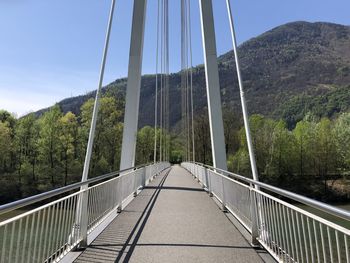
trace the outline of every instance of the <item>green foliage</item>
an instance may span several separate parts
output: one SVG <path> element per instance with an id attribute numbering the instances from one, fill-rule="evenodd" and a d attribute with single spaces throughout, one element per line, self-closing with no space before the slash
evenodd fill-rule
<path id="1" fill-rule="evenodd" d="M 350 91 L 349 93 L 350 86 L 346 86 L 344 87 L 336 88 L 329 90 L 324 93 L 317 95 L 312 95 L 304 94 L 298 95 L 293 97 L 280 107 L 278 111 L 282 113 L 282 117 L 288 124 L 289 128 L 295 127 L 295 124 L 304 118 L 305 115 L 310 114 L 314 116 L 319 119 L 323 117 L 327 117 L 330 118 L 342 112 L 350 111 Z"/>
<path id="2" fill-rule="evenodd" d="M 259 176 L 261 180 L 290 190 L 321 199 L 335 200 L 340 197 L 330 188 L 329 183 L 339 179 L 345 178 L 349 175 L 350 167 L 350 156 L 349 152 L 350 144 L 350 113 L 345 113 L 335 120 L 331 120 L 327 118 L 323 118 L 317 122 L 309 116 L 298 122 L 292 131 L 288 130 L 286 122 L 282 121 L 277 121 L 258 115 L 251 115 L 250 120 L 251 130 Z M 237 173 L 245 175 L 250 177 L 251 175 L 245 132 L 243 128 L 240 131 L 240 149 L 233 155 L 229 155 L 228 162 L 229 169 Z"/>
<path id="3" fill-rule="evenodd" d="M 350 35 L 348 27 L 334 24 L 297 22 L 278 27 L 241 45 L 238 50 L 241 60 L 242 74 L 250 113 L 258 113 L 262 115 L 252 115 L 250 119 L 259 175 L 262 180 L 293 190 L 311 195 L 322 192 L 324 197 L 330 194 L 326 181 L 347 178 L 350 168 L 350 115 L 350 95 L 349 91 L 350 71 L 348 64 L 350 58 L 348 50 Z M 18 119 L 6 111 L 0 109 L 0 188 L 0 202 L 5 202 L 80 180 L 91 121 L 95 91 L 82 96 L 66 99 L 53 107 Z M 119 79 L 103 88 L 89 177 L 119 169 L 124 101 L 127 79 Z M 226 148 L 229 169 L 250 177 L 251 172 L 245 134 L 241 117 L 239 97 L 233 53 L 229 52 L 219 58 L 220 84 L 223 104 L 229 106 L 223 108 Z M 196 161 L 212 164 L 210 133 L 207 112 L 207 99 L 205 95 L 205 81 L 203 64 L 193 68 L 195 118 L 195 151 Z M 148 127 L 154 123 L 155 75 L 143 76 L 140 98 L 140 131 L 137 137 L 137 164 L 153 161 L 154 128 Z M 170 110 L 171 115 L 170 124 L 176 132 L 169 134 L 157 130 L 157 160 L 159 160 L 159 135 L 163 133 L 163 140 L 168 142 L 171 160 L 177 161 L 185 156 L 183 133 L 179 127 L 181 118 L 180 95 L 180 73 L 170 76 Z M 311 187 L 321 182 L 322 190 Z"/>
<path id="4" fill-rule="evenodd" d="M 4 172 L 8 171 L 10 165 L 11 159 L 12 140 L 11 139 L 11 130 L 7 122 L 0 122 L 0 171 L 4 171 Z"/>

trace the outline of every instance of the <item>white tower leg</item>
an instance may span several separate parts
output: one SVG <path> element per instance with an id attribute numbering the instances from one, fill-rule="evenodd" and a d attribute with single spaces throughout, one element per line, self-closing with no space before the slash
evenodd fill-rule
<path id="1" fill-rule="evenodd" d="M 138 121 L 139 103 L 141 80 L 142 61 L 143 49 L 144 31 L 146 11 L 146 0 L 134 0 L 131 37 L 129 61 L 128 75 L 126 97 L 125 111 L 123 135 L 120 168 L 122 170 L 135 166 L 135 152 L 137 135 Z"/>
<path id="2" fill-rule="evenodd" d="M 208 105 L 209 121 L 210 125 L 211 139 L 213 163 L 213 166 L 222 169 L 227 170 L 226 156 L 223 124 L 221 104 L 221 100 L 218 69 L 217 60 L 216 45 L 214 24 L 212 4 L 212 0 L 199 0 L 200 8 L 201 20 L 202 36 L 204 55 L 206 82 Z"/>

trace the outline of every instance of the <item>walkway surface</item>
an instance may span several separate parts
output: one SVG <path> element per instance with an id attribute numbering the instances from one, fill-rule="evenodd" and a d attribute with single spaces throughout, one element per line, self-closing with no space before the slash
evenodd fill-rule
<path id="1" fill-rule="evenodd" d="M 249 244 L 218 206 L 201 187 L 188 172 L 179 166 L 173 166 L 168 173 L 164 173 L 151 182 L 110 224 L 77 259 L 75 262 L 183 262 L 263 262 L 262 258 Z"/>

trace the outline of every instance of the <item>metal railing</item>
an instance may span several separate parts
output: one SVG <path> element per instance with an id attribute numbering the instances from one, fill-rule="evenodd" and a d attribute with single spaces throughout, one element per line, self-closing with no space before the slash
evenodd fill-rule
<path id="1" fill-rule="evenodd" d="M 280 199 L 275 196 L 282 196 L 289 199 L 317 209 L 350 222 L 350 212 L 326 204 L 276 187 L 266 184 L 226 171 L 197 163 L 182 163 L 182 166 L 198 178 L 198 179 L 223 205 L 251 234 L 253 243 L 259 242 L 278 262 L 345 262 L 350 263 L 350 230 Z"/>
<path id="2" fill-rule="evenodd" d="M 164 162 L 146 166 L 141 166 L 132 168 L 91 179 L 83 183 L 78 183 L 8 204 L 0 206 L 0 214 L 2 214 L 59 195 L 66 194 L 68 195 L 4 221 L 0 223 L 0 262 L 58 262 L 70 251 L 79 245 L 83 238 L 90 233 L 106 219 L 112 212 L 117 211 L 126 200 L 136 193 L 139 188 L 146 185 L 152 177 L 170 166 L 170 164 Z M 82 215 L 87 224 L 86 233 L 82 232 L 78 214 Z M 87 203 L 87 212 L 81 211 L 80 204 L 85 200 Z"/>

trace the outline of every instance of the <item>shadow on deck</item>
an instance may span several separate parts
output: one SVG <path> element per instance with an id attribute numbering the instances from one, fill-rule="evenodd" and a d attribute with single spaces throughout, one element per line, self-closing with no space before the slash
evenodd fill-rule
<path id="1" fill-rule="evenodd" d="M 268 254 L 264 251 L 253 249 L 232 223 L 187 171 L 178 166 L 176 166 L 159 176 L 141 191 L 140 193 L 106 228 L 74 262 L 184 262 L 265 262 L 266 255 L 262 258 L 262 254 Z"/>

